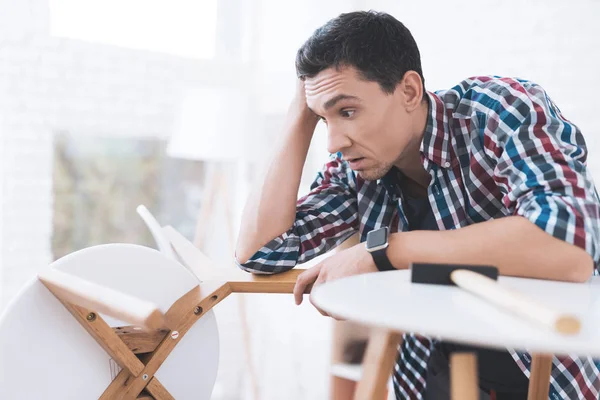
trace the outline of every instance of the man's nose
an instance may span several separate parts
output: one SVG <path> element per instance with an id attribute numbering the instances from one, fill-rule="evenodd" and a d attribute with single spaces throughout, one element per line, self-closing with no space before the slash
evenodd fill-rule
<path id="1" fill-rule="evenodd" d="M 327 150 L 330 154 L 334 154 L 343 150 L 351 146 L 352 142 L 349 137 L 340 130 L 330 124 L 328 127 L 327 136 L 328 137 L 327 144 Z"/>

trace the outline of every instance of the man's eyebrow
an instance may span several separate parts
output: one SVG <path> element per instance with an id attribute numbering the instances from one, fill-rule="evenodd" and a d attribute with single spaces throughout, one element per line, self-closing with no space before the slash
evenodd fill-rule
<path id="1" fill-rule="evenodd" d="M 349 99 L 356 100 L 360 100 L 359 98 L 354 96 L 342 94 L 339 94 L 326 102 L 324 105 L 324 109 L 327 110 L 331 108 L 340 101 L 343 100 Z"/>

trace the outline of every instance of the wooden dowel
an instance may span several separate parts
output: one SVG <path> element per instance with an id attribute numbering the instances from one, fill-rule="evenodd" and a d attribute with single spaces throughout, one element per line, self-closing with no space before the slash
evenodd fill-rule
<path id="1" fill-rule="evenodd" d="M 496 281 L 487 277 L 472 271 L 464 270 L 456 270 L 451 273 L 451 279 L 456 285 L 489 301 L 513 313 L 532 321 L 543 325 L 563 334 L 575 334 L 579 332 L 581 328 L 581 324 L 578 318 L 571 315 L 567 315 L 546 306 L 518 292 L 502 286 Z"/>
<path id="2" fill-rule="evenodd" d="M 55 269 L 48 269 L 38 275 L 39 280 L 58 298 L 65 302 L 81 307 L 136 325 L 150 329 L 165 329 L 166 325 L 164 316 L 157 306 L 147 301 L 135 297 Z"/>
<path id="3" fill-rule="evenodd" d="M 479 394 L 478 376 L 477 365 L 477 359 L 475 353 L 452 353 L 450 362 L 451 364 L 450 378 L 451 382 L 450 387 L 452 400 L 479 400 Z"/>

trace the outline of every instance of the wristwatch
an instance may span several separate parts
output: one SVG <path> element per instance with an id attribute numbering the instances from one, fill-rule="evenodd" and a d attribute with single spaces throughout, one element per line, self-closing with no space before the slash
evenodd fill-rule
<path id="1" fill-rule="evenodd" d="M 386 271 L 395 270 L 394 266 L 390 262 L 386 253 L 388 246 L 389 231 L 388 227 L 384 227 L 368 232 L 367 236 L 366 247 L 367 251 L 372 255 L 376 266 L 379 271 Z"/>

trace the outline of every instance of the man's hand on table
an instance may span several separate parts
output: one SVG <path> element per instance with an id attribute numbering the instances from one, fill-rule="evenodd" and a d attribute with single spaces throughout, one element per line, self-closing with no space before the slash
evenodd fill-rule
<path id="1" fill-rule="evenodd" d="M 339 252 L 325 259 L 314 267 L 308 269 L 298 276 L 294 290 L 295 301 L 297 305 L 301 304 L 303 299 L 303 294 L 307 286 L 313 283 L 313 288 L 323 283 L 349 276 L 378 271 L 371 255 L 367 251 L 364 242 Z M 321 314 L 326 316 L 329 315 L 315 306 Z"/>

